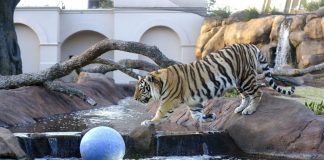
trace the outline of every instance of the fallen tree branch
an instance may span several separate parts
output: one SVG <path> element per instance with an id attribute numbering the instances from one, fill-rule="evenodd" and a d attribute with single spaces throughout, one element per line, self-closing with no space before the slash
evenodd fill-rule
<path id="1" fill-rule="evenodd" d="M 324 68 L 324 62 L 313 66 L 308 67 L 304 69 L 286 69 L 278 70 L 274 70 L 271 72 L 273 76 L 284 76 L 295 77 L 305 75 L 305 74 L 317 71 L 323 70 Z M 264 74 L 259 74 L 257 77 L 258 80 L 264 79 L 265 78 L 265 74 L 263 73 Z"/>
<path id="2" fill-rule="evenodd" d="M 305 74 L 317 71 L 323 70 L 324 68 L 324 62 L 322 63 L 308 67 L 304 69 L 292 69 L 284 70 L 286 69 L 280 70 L 276 70 L 276 71 L 272 73 L 275 76 L 291 76 L 293 77 L 305 75 Z"/>
<path id="3" fill-rule="evenodd" d="M 114 62 L 114 61 L 107 59 L 98 58 L 94 60 L 93 63 L 97 63 L 107 65 L 112 67 L 118 70 L 119 70 L 124 73 L 135 79 L 139 79 L 138 78 L 139 75 L 134 72 L 129 70 L 125 67 Z"/>
<path id="4" fill-rule="evenodd" d="M 66 94 L 71 96 L 75 96 L 78 97 L 86 102 L 91 105 L 94 106 L 97 104 L 92 98 L 87 96 L 86 94 L 79 90 L 69 86 L 65 85 L 61 82 L 57 81 L 47 81 L 43 83 L 44 87 L 52 91 L 54 91 Z"/>
<path id="5" fill-rule="evenodd" d="M 142 60 L 122 59 L 124 60 L 121 60 L 117 63 L 119 64 L 126 67 L 127 68 L 137 69 L 142 70 L 149 72 L 151 72 L 159 69 L 162 67 L 159 67 L 159 66 L 149 62 Z"/>
<path id="6" fill-rule="evenodd" d="M 134 69 L 143 70 L 149 72 L 160 69 L 160 67 L 154 64 L 143 60 L 139 60 L 123 59 L 124 60 L 120 60 L 117 64 L 122 66 L 128 69 Z M 104 74 L 108 72 L 114 71 L 119 69 L 109 65 L 99 65 L 99 64 L 95 66 L 90 68 L 81 68 L 77 71 L 78 75 L 81 71 L 82 72 L 99 73 Z"/>
<path id="7" fill-rule="evenodd" d="M 85 68 L 85 67 L 78 69 L 78 71 L 76 71 L 79 76 L 80 72 L 98 73 L 105 74 L 112 71 L 116 71 L 117 69 L 111 66 L 102 64 L 96 64 L 98 65 L 89 68 Z"/>
<path id="8" fill-rule="evenodd" d="M 26 74 L 28 73 L 18 75 L 8 76 L 0 76 L 0 89 L 6 89 L 22 87 L 22 86 L 39 85 L 47 81 L 52 81 L 67 75 L 74 70 L 78 69 L 89 64 L 94 60 L 104 53 L 113 50 L 119 50 L 143 55 L 148 57 L 161 67 L 166 67 L 175 64 L 180 63 L 170 59 L 163 55 L 159 49 L 155 46 L 150 46 L 137 42 L 131 42 L 116 40 L 109 39 L 105 39 L 98 42 L 78 56 L 75 56 L 68 60 L 64 62 L 56 64 L 45 70 L 38 73 Z"/>

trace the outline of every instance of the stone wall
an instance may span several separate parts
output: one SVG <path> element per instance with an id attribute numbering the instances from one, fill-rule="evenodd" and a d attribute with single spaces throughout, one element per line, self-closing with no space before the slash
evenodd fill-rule
<path id="1" fill-rule="evenodd" d="M 299 68 L 303 68 L 324 62 L 324 18 L 321 10 L 324 10 L 323 8 L 318 11 L 313 13 L 298 15 L 273 15 L 263 16 L 259 18 L 244 21 L 234 17 L 230 17 L 224 20 L 206 18 L 201 28 L 199 36 L 197 40 L 195 53 L 197 60 L 212 52 L 231 44 L 238 43 L 249 43 L 256 44 L 268 58 L 269 62 L 273 61 L 273 59 L 276 49 L 278 41 L 278 36 L 280 25 L 285 18 L 291 19 L 289 41 L 291 48 L 291 53 L 293 56 L 292 62 L 289 63 L 294 67 Z"/>

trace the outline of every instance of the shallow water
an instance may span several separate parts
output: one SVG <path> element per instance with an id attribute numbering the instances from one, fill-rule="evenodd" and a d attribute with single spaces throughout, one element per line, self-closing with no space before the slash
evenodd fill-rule
<path id="1" fill-rule="evenodd" d="M 34 124 L 9 128 L 13 132 L 28 132 L 32 133 L 39 132 L 79 132 L 89 128 L 92 128 L 98 126 L 107 126 L 112 127 L 118 131 L 122 133 L 129 132 L 137 126 L 139 126 L 141 121 L 148 117 L 145 113 L 145 106 L 135 102 L 131 98 L 127 98 L 120 101 L 118 105 L 114 105 L 107 107 L 97 108 L 75 112 L 70 114 L 58 115 L 47 118 L 37 119 L 37 123 Z"/>
<path id="2" fill-rule="evenodd" d="M 166 157 L 162 156 L 149 158 L 135 159 L 138 160 L 254 160 L 256 159 L 243 158 L 239 158 L 228 156 L 213 156 L 203 155 L 201 156 L 170 156 Z M 37 158 L 34 160 L 82 160 L 79 158 Z M 124 159 L 127 160 L 134 160 L 132 159 Z"/>
<path id="3" fill-rule="evenodd" d="M 155 157 L 142 159 L 143 160 L 242 160 L 244 159 L 234 157 L 226 156 L 213 156 L 203 155 L 201 156 L 178 156 L 162 157 L 164 156 L 159 157 Z M 244 160 L 246 160 L 245 158 Z"/>
<path id="4" fill-rule="evenodd" d="M 20 134 L 20 138 L 28 132 L 30 133 L 41 132 L 47 132 L 46 134 L 48 135 L 52 134 L 48 132 L 54 132 L 55 132 L 53 136 L 61 132 L 64 135 L 71 134 L 69 135 L 80 134 L 79 132 L 84 130 L 90 128 L 98 126 L 108 126 L 112 127 L 121 133 L 124 134 L 130 133 L 133 129 L 139 126 L 141 121 L 149 118 L 146 110 L 147 108 L 142 104 L 138 102 L 134 101 L 130 98 L 125 98 L 127 99 L 122 100 L 116 105 L 111 106 L 107 107 L 97 108 L 77 112 L 69 114 L 53 116 L 48 118 L 38 119 L 36 124 L 29 125 L 25 126 L 19 126 L 10 128 L 11 131 L 16 132 L 16 136 Z M 210 156 L 205 155 L 201 156 L 176 156 L 144 158 L 141 160 L 256 160 L 261 158 L 247 157 L 242 158 L 238 156 Z M 54 158 L 59 156 L 48 154 L 55 157 L 36 158 L 36 160 L 82 160 L 79 158 Z M 202 154 L 208 154 L 208 149 L 206 145 L 207 151 Z M 71 156 L 76 156 L 74 155 L 68 155 Z M 25 133 L 18 133 L 23 132 Z"/>

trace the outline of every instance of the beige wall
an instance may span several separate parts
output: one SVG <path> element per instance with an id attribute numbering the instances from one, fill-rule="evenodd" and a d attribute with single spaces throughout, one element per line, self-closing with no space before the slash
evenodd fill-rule
<path id="1" fill-rule="evenodd" d="M 32 29 L 25 25 L 21 24 L 15 24 L 17 36 L 18 38 L 18 43 L 20 48 L 22 61 L 23 73 L 28 73 L 37 72 L 39 71 L 40 57 L 40 47 L 39 49 L 40 42 L 36 34 Z"/>
<path id="2" fill-rule="evenodd" d="M 81 31 L 74 34 L 69 37 L 62 43 L 61 48 L 61 62 L 64 61 L 66 61 L 69 57 L 70 56 L 78 55 L 82 53 L 87 49 L 97 42 L 104 39 L 106 37 L 96 32 L 92 31 Z M 113 59 L 113 54 L 106 54 L 102 56 L 101 57 Z"/>
<path id="3" fill-rule="evenodd" d="M 180 40 L 177 34 L 171 29 L 167 27 L 161 26 L 157 26 L 159 27 L 154 27 L 146 31 L 143 35 L 140 40 L 141 43 L 143 43 L 156 46 L 160 49 L 161 52 L 165 54 L 168 58 L 173 59 L 177 61 L 181 61 L 181 55 Z M 154 63 L 152 60 L 144 56 L 139 55 L 139 60 L 144 60 L 149 62 Z M 139 72 L 141 75 L 145 75 L 146 73 L 145 71 L 141 71 Z M 159 39 L 159 41 L 156 41 L 157 36 Z"/>
<path id="4" fill-rule="evenodd" d="M 68 60 L 70 56 L 74 56 L 82 54 L 85 50 L 89 48 L 97 42 L 106 38 L 105 36 L 99 33 L 92 31 L 81 31 L 74 34 L 73 34 L 64 41 L 61 46 L 61 57 L 60 55 L 61 62 Z M 77 76 L 75 73 L 71 73 L 71 74 L 62 78 L 63 81 L 67 81 L 67 82 L 71 81 L 75 81 Z M 113 60 L 113 53 L 109 52 L 99 57 L 104 58 L 105 58 Z M 85 67 L 94 67 L 95 65 L 96 64 L 91 64 Z M 110 73 L 106 74 L 110 77 L 114 77 L 112 73 Z"/>
<path id="5" fill-rule="evenodd" d="M 157 45 L 168 57 L 184 63 L 192 62 L 195 58 L 194 54 L 196 38 L 198 37 L 199 31 L 204 18 L 196 14 L 179 11 L 162 10 L 151 8 L 139 9 L 129 8 L 99 9 L 93 10 L 62 10 L 56 7 L 28 7 L 24 8 L 17 8 L 15 11 L 15 24 L 23 24 L 31 28 L 36 34 L 39 39 L 38 43 L 39 51 L 32 51 L 40 55 L 33 59 L 38 61 L 39 66 L 34 68 L 31 72 L 35 72 L 39 70 L 43 70 L 51 66 L 56 63 L 66 60 L 68 56 L 82 53 L 82 52 L 93 44 L 106 37 L 119 40 L 141 42 L 153 45 Z M 114 51 L 113 54 L 104 55 L 116 61 L 123 59 L 141 59 L 142 57 L 128 52 Z M 127 83 L 135 79 L 117 71 L 111 74 L 117 83 Z M 24 40 L 21 45 L 30 45 L 30 40 Z M 25 33 L 17 36 L 25 38 Z M 20 28 L 17 28 L 19 33 Z"/>
<path id="6" fill-rule="evenodd" d="M 151 45 L 154 45 L 158 47 L 162 53 L 163 53 L 169 58 L 177 61 L 181 61 L 182 60 L 181 57 L 180 40 L 177 34 L 171 29 L 167 27 L 161 26 L 157 26 L 159 27 L 154 27 L 146 31 L 143 35 L 140 40 L 140 42 Z M 155 40 L 157 39 L 158 36 L 159 41 Z M 140 56 L 141 58 L 142 60 L 143 56 Z"/>

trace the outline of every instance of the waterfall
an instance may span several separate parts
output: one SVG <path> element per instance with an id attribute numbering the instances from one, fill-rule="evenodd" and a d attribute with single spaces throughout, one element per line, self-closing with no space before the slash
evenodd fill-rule
<path id="1" fill-rule="evenodd" d="M 208 145 L 204 142 L 202 146 L 203 150 L 203 155 L 209 155 Z"/>
<path id="2" fill-rule="evenodd" d="M 49 139 L 48 137 L 48 142 L 50 146 L 51 150 L 51 155 L 53 156 L 57 156 L 59 152 L 58 153 L 59 149 L 58 144 L 58 139 L 55 137 L 50 137 Z"/>
<path id="3" fill-rule="evenodd" d="M 289 42 L 289 37 L 290 27 L 292 20 L 289 18 L 285 18 L 281 24 L 280 25 L 278 37 L 278 42 L 275 55 L 276 55 L 275 62 L 275 68 L 279 68 L 288 63 L 288 57 L 290 56 L 290 52 L 291 48 Z"/>

